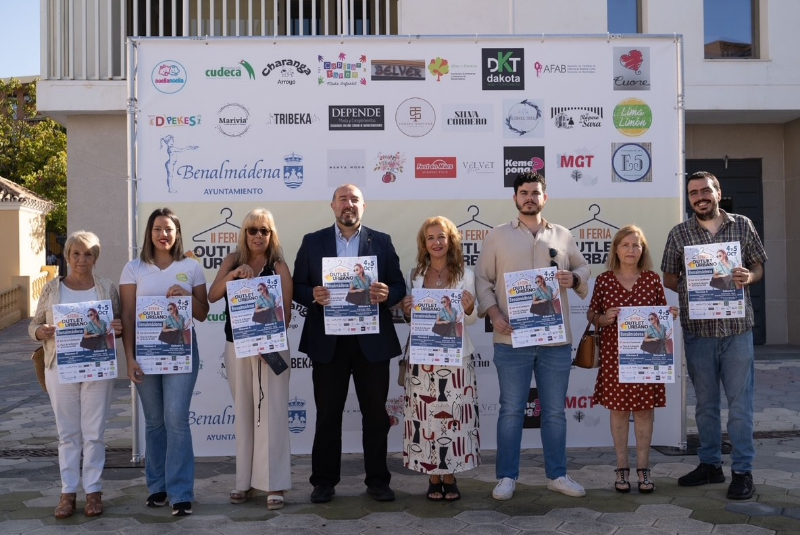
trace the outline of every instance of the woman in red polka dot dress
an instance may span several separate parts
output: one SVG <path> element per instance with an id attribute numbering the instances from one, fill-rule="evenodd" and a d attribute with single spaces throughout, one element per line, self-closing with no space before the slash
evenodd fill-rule
<path id="1" fill-rule="evenodd" d="M 641 229 L 632 224 L 619 230 L 613 239 L 606 271 L 597 277 L 587 317 L 592 320 L 596 314 L 601 331 L 601 364 L 595 387 L 594 400 L 610 410 L 610 425 L 617 457 L 615 489 L 620 493 L 630 492 L 628 453 L 629 415 L 633 414 L 636 441 L 639 493 L 652 493 L 655 489 L 654 483 L 650 480 L 649 453 L 654 421 L 654 408 L 666 406 L 665 384 L 641 383 L 620 383 L 616 320 L 622 306 L 666 306 L 667 302 L 659 275 L 652 271 L 652 263 L 646 239 Z M 673 315 L 677 315 L 678 307 L 671 307 Z"/>

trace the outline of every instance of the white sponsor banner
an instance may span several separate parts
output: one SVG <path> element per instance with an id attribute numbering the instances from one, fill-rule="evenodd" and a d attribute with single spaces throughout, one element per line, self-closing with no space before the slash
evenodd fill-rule
<path id="1" fill-rule="evenodd" d="M 450 218 L 459 228 L 466 265 L 474 267 L 487 232 L 515 217 L 512 183 L 518 173 L 536 169 L 547 177 L 546 219 L 569 228 L 595 276 L 604 270 L 614 232 L 632 222 L 644 228 L 655 259 L 659 258 L 669 229 L 681 220 L 682 166 L 677 46 L 673 39 L 627 38 L 514 38 L 393 38 L 346 40 L 322 37 L 307 40 L 210 38 L 202 41 L 139 39 L 136 54 L 137 132 L 135 153 L 140 237 L 148 214 L 156 207 L 169 206 L 181 217 L 184 247 L 213 279 L 225 255 L 235 249 L 241 222 L 248 210 L 262 206 L 273 212 L 290 270 L 303 235 L 334 223 L 329 203 L 336 186 L 352 182 L 362 189 L 366 202 L 364 224 L 391 235 L 404 273 L 416 265 L 416 234 L 423 220 L 436 214 Z M 234 454 L 233 413 L 224 366 L 224 305 L 214 303 L 207 321 L 196 326 L 201 365 L 190 417 L 197 456 Z M 306 309 L 295 303 L 288 328 L 291 374 L 289 416 L 293 453 L 310 453 L 315 422 L 310 358 L 296 350 Z M 596 371 L 574 370 L 565 405 L 570 446 L 611 445 L 607 410 L 592 401 Z M 479 379 L 482 446 L 494 449 L 498 393 L 489 323 L 483 320 L 469 327 Z M 667 386 L 668 408 L 658 412 L 653 444 L 676 445 L 680 439 L 680 381 Z M 350 393 L 344 413 L 343 451 L 361 450 L 361 417 L 354 391 Z M 562 307 L 570 312 L 572 330 L 583 331 L 587 303 L 570 291 Z M 388 410 L 402 421 L 402 389 L 392 383 Z M 542 444 L 532 415 L 523 435 L 524 448 Z M 398 452 L 403 445 L 400 425 L 390 430 L 389 448 Z M 534 129 L 533 107 L 520 103 L 526 99 L 542 112 Z M 397 323 L 398 336 L 405 341 L 409 327 Z"/>

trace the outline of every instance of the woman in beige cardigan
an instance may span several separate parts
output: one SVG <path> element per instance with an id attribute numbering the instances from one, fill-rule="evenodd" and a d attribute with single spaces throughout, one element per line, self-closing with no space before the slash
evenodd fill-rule
<path id="1" fill-rule="evenodd" d="M 103 512 L 101 476 L 105 461 L 105 449 L 104 434 L 108 410 L 110 406 L 114 381 L 108 380 L 63 384 L 59 383 L 53 323 L 53 305 L 100 300 L 111 300 L 114 318 L 110 325 L 117 337 L 121 336 L 120 303 L 117 289 L 111 281 L 94 276 L 93 270 L 100 253 L 100 244 L 96 235 L 90 232 L 79 231 L 70 235 L 65 244 L 65 253 L 70 273 L 65 277 L 55 279 L 46 284 L 39 299 L 37 309 L 29 327 L 29 333 L 35 339 L 43 342 L 45 354 L 45 380 L 55 417 L 59 441 L 59 465 L 62 483 L 62 494 L 54 513 L 57 519 L 69 518 L 75 512 L 76 494 L 81 474 L 81 454 L 83 454 L 83 487 L 88 496 L 84 511 L 86 516 L 97 516 Z"/>

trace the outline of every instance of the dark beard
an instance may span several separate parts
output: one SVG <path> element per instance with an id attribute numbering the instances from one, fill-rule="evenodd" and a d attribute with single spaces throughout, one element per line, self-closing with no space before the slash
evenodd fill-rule
<path id="1" fill-rule="evenodd" d="M 522 206 L 519 204 L 515 202 L 515 205 L 521 215 L 532 216 L 538 215 L 541 211 L 543 207 L 536 205 L 534 205 L 535 207 L 531 209 L 533 211 L 529 212 L 524 211 Z"/>

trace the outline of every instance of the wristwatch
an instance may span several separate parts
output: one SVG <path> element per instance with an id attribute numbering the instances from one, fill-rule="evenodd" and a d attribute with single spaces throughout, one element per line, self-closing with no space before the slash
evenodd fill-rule
<path id="1" fill-rule="evenodd" d="M 573 271 L 572 276 L 572 281 L 573 283 L 572 288 L 574 289 L 578 287 L 581 281 L 577 274 L 576 275 Z"/>

